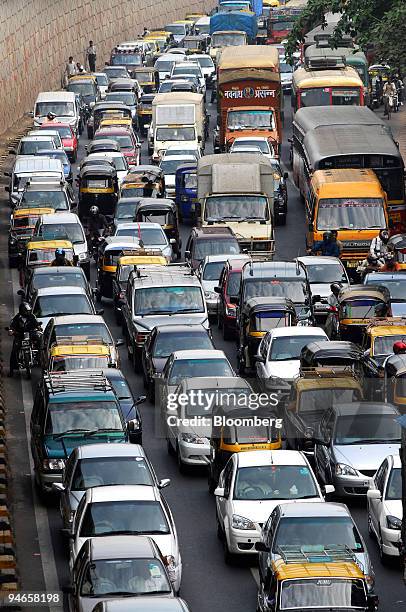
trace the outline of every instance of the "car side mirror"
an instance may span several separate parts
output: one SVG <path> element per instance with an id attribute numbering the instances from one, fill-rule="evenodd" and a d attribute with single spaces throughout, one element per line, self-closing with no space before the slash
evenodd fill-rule
<path id="1" fill-rule="evenodd" d="M 255 550 L 259 552 L 270 552 L 269 546 L 268 548 L 265 543 L 261 541 L 255 543 Z"/>
<path id="2" fill-rule="evenodd" d="M 52 490 L 57 493 L 61 493 L 65 490 L 65 486 L 62 483 L 58 482 L 54 482 L 53 484 L 52 482 Z"/>
<path id="3" fill-rule="evenodd" d="M 224 487 L 217 487 L 214 492 L 214 494 L 216 497 L 220 497 L 224 498 L 225 496 L 225 491 Z"/>
<path id="4" fill-rule="evenodd" d="M 258 354 L 256 356 L 255 354 L 255 358 L 254 356 L 256 362 L 259 362 L 264 363 L 265 361 L 264 357 L 262 355 Z"/>
<path id="5" fill-rule="evenodd" d="M 17 296 L 18 295 L 22 297 L 25 297 L 25 291 L 23 289 L 19 289 L 17 292 Z"/>
<path id="6" fill-rule="evenodd" d="M 16 149 L 12 148 L 13 149 L 9 149 L 8 152 L 11 155 L 16 155 Z"/>
<path id="7" fill-rule="evenodd" d="M 185 259 L 190 260 L 191 258 L 191 252 L 189 251 L 185 251 Z"/>
<path id="8" fill-rule="evenodd" d="M 146 395 L 141 395 L 135 400 L 134 405 L 136 406 L 141 404 L 145 402 L 147 398 L 146 399 Z"/>
<path id="9" fill-rule="evenodd" d="M 371 500 L 381 500 L 381 492 L 377 489 L 371 489 L 367 491 L 367 498 Z"/>
<path id="10" fill-rule="evenodd" d="M 33 118 L 34 116 L 34 112 L 32 111 L 30 111 L 26 114 L 28 114 L 28 116 Z"/>
<path id="11" fill-rule="evenodd" d="M 168 487 L 170 485 L 171 481 L 169 478 L 165 478 L 167 479 L 163 479 L 158 482 L 158 488 L 161 489 Z"/>
<path id="12" fill-rule="evenodd" d="M 176 239 L 172 238 L 169 240 L 170 245 L 171 244 L 172 245 L 176 244 Z"/>
<path id="13" fill-rule="evenodd" d="M 116 348 L 117 347 L 125 345 L 124 344 L 124 340 L 122 339 L 117 339 L 115 343 Z"/>
<path id="14" fill-rule="evenodd" d="M 62 585 L 62 592 L 65 594 L 73 594 L 75 591 L 74 585 L 72 584 Z"/>
<path id="15" fill-rule="evenodd" d="M 4 174 L 3 172 L 4 176 L 9 177 L 11 176 L 11 173 L 9 172 L 4 172 Z"/>
<path id="16" fill-rule="evenodd" d="M 202 142 L 202 137 L 199 135 L 197 139 L 199 143 Z"/>
<path id="17" fill-rule="evenodd" d="M 214 288 L 214 292 L 218 293 L 219 295 L 221 292 L 221 287 L 217 286 L 215 287 Z"/>
<path id="18" fill-rule="evenodd" d="M 96 309 L 96 314 L 99 315 L 103 315 L 104 313 L 104 309 L 98 309 L 97 311 Z"/>
<path id="19" fill-rule="evenodd" d="M 68 528 L 62 528 L 60 531 L 60 532 L 64 537 L 72 540 L 75 539 L 75 534 Z"/>
<path id="20" fill-rule="evenodd" d="M 239 304 L 239 298 L 236 296 L 230 296 L 230 304 L 237 305 Z"/>
<path id="21" fill-rule="evenodd" d="M 335 488 L 334 485 L 328 484 L 327 483 L 324 487 L 324 493 L 326 496 L 335 492 Z"/>

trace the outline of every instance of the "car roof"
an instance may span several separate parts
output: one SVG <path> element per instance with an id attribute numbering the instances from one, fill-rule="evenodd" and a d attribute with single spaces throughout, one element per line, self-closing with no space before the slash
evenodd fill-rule
<path id="1" fill-rule="evenodd" d="M 41 141 L 49 142 L 53 140 L 51 136 L 49 135 L 44 135 L 40 134 L 42 135 L 29 135 L 25 136 L 20 139 L 20 144 L 21 142 L 32 141 Z"/>
<path id="2" fill-rule="evenodd" d="M 92 323 L 103 324 L 107 327 L 107 325 L 103 317 L 100 315 L 79 314 L 75 315 L 66 315 L 51 317 L 57 327 L 57 325 L 78 324 L 88 324 Z"/>
<path id="3" fill-rule="evenodd" d="M 145 458 L 145 452 L 141 445 L 137 444 L 115 444 L 113 445 L 109 443 L 95 443 L 97 444 L 83 445 L 79 446 L 76 450 L 78 458 L 82 459 L 89 458 L 121 457 L 141 457 Z"/>
<path id="4" fill-rule="evenodd" d="M 192 332 L 201 332 L 207 334 L 207 330 L 200 324 L 190 324 L 160 325 L 156 327 L 158 334 L 164 334 L 168 333 L 169 334 L 184 333 L 189 331 Z"/>
<path id="5" fill-rule="evenodd" d="M 279 504 L 278 506 L 281 512 L 281 516 L 286 517 L 297 517 L 304 518 L 316 516 L 316 517 L 351 516 L 347 506 L 344 504 L 332 502 L 326 502 L 322 503 L 318 502 L 301 502 L 299 501 L 294 503 L 287 503 Z"/>
<path id="6" fill-rule="evenodd" d="M 247 137 L 237 137 L 234 141 L 235 144 L 242 143 L 248 141 L 250 141 L 255 142 L 255 141 L 268 143 L 268 139 L 266 137 L 254 136 L 249 136 Z"/>
<path id="7" fill-rule="evenodd" d="M 291 326 L 283 328 L 278 328 L 271 331 L 273 338 L 277 337 L 296 336 L 314 336 L 320 334 L 320 336 L 328 340 L 328 338 L 324 330 L 320 327 Z"/>
<path id="8" fill-rule="evenodd" d="M 340 259 L 336 257 L 328 256 L 301 256 L 296 258 L 298 262 L 299 261 L 305 265 L 329 265 L 336 264 L 343 265 Z"/>
<path id="9" fill-rule="evenodd" d="M 126 222 L 124 223 L 120 223 L 119 228 L 122 229 L 124 228 L 133 229 L 137 228 L 142 229 L 152 228 L 153 229 L 159 229 L 163 231 L 162 227 L 159 223 L 149 222 Z M 157 197 L 157 204 L 159 204 L 159 200 Z"/>
<path id="10" fill-rule="evenodd" d="M 55 222 L 64 223 L 73 223 L 80 224 L 79 217 L 75 213 L 67 212 L 57 212 L 41 216 L 41 223 L 46 225 L 47 224 L 54 224 Z"/>
<path id="11" fill-rule="evenodd" d="M 191 155 L 184 155 L 180 154 L 178 155 L 172 155 L 167 157 L 171 159 L 171 160 L 178 161 L 184 161 L 188 162 L 191 161 L 195 161 L 195 157 Z"/>
<path id="12" fill-rule="evenodd" d="M 108 600 L 103 602 L 103 612 L 128 612 L 129 608 L 133 612 L 187 612 L 188 610 L 187 604 L 181 599 L 177 597 L 166 597 L 162 596 L 158 597 L 153 595 L 151 596 L 138 596 L 130 598 L 126 597 L 114 600 Z"/>
<path id="13" fill-rule="evenodd" d="M 334 404 L 332 407 L 337 416 L 360 415 L 377 414 L 378 412 L 380 416 L 385 415 L 398 415 L 399 413 L 393 404 L 373 402 L 353 402 L 351 403 Z"/>
<path id="14" fill-rule="evenodd" d="M 303 455 L 300 451 L 290 450 L 280 450 L 276 451 L 268 450 L 257 450 L 253 451 L 246 451 L 242 453 L 236 453 L 236 460 L 238 467 L 258 466 L 275 465 L 282 465 L 303 466 L 307 467 L 307 462 Z"/>
<path id="15" fill-rule="evenodd" d="M 228 389 L 232 388 L 239 389 L 245 388 L 249 391 L 251 391 L 251 387 L 247 381 L 240 377 L 236 376 L 234 377 L 196 377 L 185 379 L 183 381 L 185 391 L 193 389 Z"/>
<path id="16" fill-rule="evenodd" d="M 160 498 L 157 495 L 154 487 L 143 485 L 115 485 L 111 486 L 101 486 L 86 490 L 87 499 L 93 503 L 112 501 L 124 501 L 139 500 L 154 501 Z"/>
<path id="17" fill-rule="evenodd" d="M 206 265 L 207 263 L 220 262 L 224 261 L 223 262 L 236 260 L 240 260 L 241 256 L 239 255 L 231 256 L 227 254 L 221 254 L 219 255 L 209 255 L 205 257 L 203 261 L 203 265 Z"/>
<path id="18" fill-rule="evenodd" d="M 147 536 L 139 535 L 129 535 L 123 536 L 117 535 L 90 538 L 89 542 L 90 554 L 91 560 L 107 559 L 147 558 L 156 556 L 156 549 L 153 544 L 153 540 Z"/>
<path id="19" fill-rule="evenodd" d="M 32 272 L 34 276 L 40 275 L 40 276 L 44 275 L 67 274 L 82 274 L 83 278 L 85 278 L 84 272 L 82 268 L 75 266 L 61 266 L 51 267 L 47 266 L 43 267 L 34 268 Z"/>
<path id="20" fill-rule="evenodd" d="M 69 286 L 65 285 L 60 287 L 53 287 L 37 288 L 36 293 L 39 297 L 46 295 L 67 295 L 78 294 L 87 296 L 87 292 L 86 292 L 85 288 L 76 286 Z"/>
<path id="21" fill-rule="evenodd" d="M 216 349 L 205 350 L 195 349 L 185 350 L 175 351 L 172 353 L 175 360 L 184 360 L 191 359 L 189 360 L 198 359 L 215 359 L 222 358 L 227 359 L 224 351 Z"/>

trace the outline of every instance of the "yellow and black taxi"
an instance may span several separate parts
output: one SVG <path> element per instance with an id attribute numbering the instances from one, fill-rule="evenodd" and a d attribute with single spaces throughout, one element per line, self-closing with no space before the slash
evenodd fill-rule
<path id="1" fill-rule="evenodd" d="M 406 414 L 406 354 L 394 354 L 386 359 L 383 366 L 384 373 L 383 382 L 383 401 L 388 402 L 396 406 L 397 410 L 402 414 Z"/>
<path id="2" fill-rule="evenodd" d="M 110 345 L 104 343 L 99 339 L 82 341 L 75 338 L 67 338 L 51 346 L 48 364 L 48 370 L 52 372 L 64 372 L 74 370 L 103 370 L 107 368 L 116 366 L 112 357 Z"/>
<path id="3" fill-rule="evenodd" d="M 72 243 L 67 240 L 44 240 L 41 238 L 33 238 L 26 244 L 25 257 L 23 262 L 24 286 L 28 283 L 33 269 L 44 266 L 50 266 L 55 258 L 55 253 L 56 249 L 62 249 L 65 253 L 65 258 L 73 264 L 74 262 L 74 251 Z"/>
<path id="4" fill-rule="evenodd" d="M 155 96 L 155 93 L 143 93 L 140 98 L 139 103 L 137 107 L 137 116 L 140 133 L 147 133 L 148 127 L 150 126 L 152 119 L 152 102 Z"/>
<path id="5" fill-rule="evenodd" d="M 9 267 L 17 267 L 21 262 L 25 249 L 26 245 L 31 239 L 34 233 L 35 226 L 38 219 L 42 215 L 54 213 L 54 209 L 49 207 L 45 208 L 16 208 L 11 215 L 8 242 L 8 249 Z"/>
<path id="6" fill-rule="evenodd" d="M 114 236 L 105 238 L 103 245 L 101 246 L 97 264 L 97 292 L 100 298 L 104 297 L 109 298 L 113 298 L 113 279 L 116 273 L 118 260 L 122 256 L 124 252 L 134 252 L 134 255 L 140 248 L 140 242 L 138 238 L 126 236 Z"/>

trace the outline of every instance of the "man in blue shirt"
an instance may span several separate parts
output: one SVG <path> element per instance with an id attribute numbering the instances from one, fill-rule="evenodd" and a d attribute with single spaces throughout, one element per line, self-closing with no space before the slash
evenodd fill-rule
<path id="1" fill-rule="evenodd" d="M 333 235 L 331 231 L 327 231 L 323 233 L 323 241 L 316 241 L 313 245 L 311 249 L 311 253 L 315 254 L 319 253 L 324 256 L 328 256 L 339 257 L 340 253 L 340 249 L 338 244 Z"/>

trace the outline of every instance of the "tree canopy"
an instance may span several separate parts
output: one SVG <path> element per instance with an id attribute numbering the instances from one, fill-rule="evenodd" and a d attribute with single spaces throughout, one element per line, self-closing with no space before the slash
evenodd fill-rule
<path id="1" fill-rule="evenodd" d="M 288 55 L 292 54 L 300 42 L 304 42 L 305 34 L 318 25 L 326 24 L 325 13 L 332 13 L 341 14 L 333 36 L 333 42 L 338 41 L 343 34 L 351 34 L 356 40 L 358 45 L 365 50 L 370 44 L 374 46 L 377 60 L 386 62 L 394 68 L 402 70 L 403 75 L 406 71 L 406 0 L 310 0 L 294 27 L 289 38 L 287 48 Z"/>

